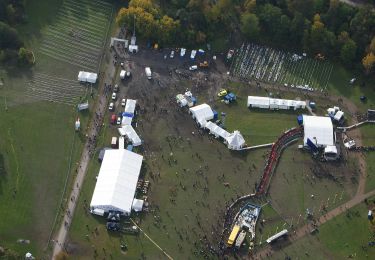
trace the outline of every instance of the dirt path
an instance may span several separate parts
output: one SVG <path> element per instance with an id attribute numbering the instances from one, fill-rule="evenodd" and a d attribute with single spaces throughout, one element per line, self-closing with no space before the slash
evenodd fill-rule
<path id="1" fill-rule="evenodd" d="M 60 251 L 65 250 L 66 237 L 69 230 L 76 206 L 82 185 L 87 171 L 87 167 L 90 160 L 90 153 L 95 147 L 93 140 L 98 136 L 101 126 L 103 123 L 103 117 L 107 108 L 107 103 L 108 99 L 104 92 L 104 87 L 99 87 L 99 97 L 95 107 L 93 109 L 97 115 L 97 117 L 94 113 L 93 119 L 90 123 L 87 133 L 87 140 L 84 147 L 77 172 L 71 192 L 69 198 L 70 198 L 64 214 L 63 220 L 57 234 L 52 242 L 54 242 L 54 246 L 52 259 L 55 259 L 56 256 Z M 113 64 L 113 58 L 111 54 L 111 57 L 104 77 L 99 80 L 100 84 L 104 84 L 105 82 L 109 84 L 111 83 L 115 73 L 115 68 Z"/>
<path id="2" fill-rule="evenodd" d="M 339 206 L 334 209 L 323 215 L 316 221 L 316 225 L 319 226 L 325 223 L 335 217 L 343 213 L 349 209 L 359 204 L 365 200 L 365 199 L 375 195 L 375 190 L 372 191 L 365 194 L 356 194 L 356 196 L 349 201 Z M 314 227 L 310 224 L 306 224 L 289 235 L 288 238 L 290 241 L 292 243 L 306 235 L 310 234 L 310 232 Z M 272 256 L 272 247 L 268 245 L 251 257 L 251 259 L 259 259 L 266 258 Z"/>

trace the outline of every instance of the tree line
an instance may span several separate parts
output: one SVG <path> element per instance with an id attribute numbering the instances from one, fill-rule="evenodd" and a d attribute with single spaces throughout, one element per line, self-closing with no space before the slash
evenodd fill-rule
<path id="1" fill-rule="evenodd" d="M 24 8 L 25 1 L 19 0 L 0 0 L 0 63 L 4 65 L 12 66 L 16 65 L 23 66 L 31 65 L 34 61 L 32 52 L 26 49 L 22 40 L 17 30 L 15 29 L 16 25 L 25 21 Z"/>
<path id="2" fill-rule="evenodd" d="M 374 72 L 375 56 L 375 13 L 373 6 L 356 8 L 343 3 L 337 0 L 184 0 L 131 0 L 126 8 L 121 8 L 117 16 L 118 25 L 127 25 L 131 30 L 133 23 L 134 15 L 137 34 L 148 40 L 153 40 L 165 45 L 171 45 L 182 44 L 187 47 L 201 45 L 216 40 L 220 36 L 224 40 L 229 39 L 229 43 L 239 43 L 238 40 L 252 41 L 284 49 L 302 51 L 314 56 L 327 57 L 339 60 L 348 67 L 353 67 L 362 63 L 362 68 L 368 73 Z"/>

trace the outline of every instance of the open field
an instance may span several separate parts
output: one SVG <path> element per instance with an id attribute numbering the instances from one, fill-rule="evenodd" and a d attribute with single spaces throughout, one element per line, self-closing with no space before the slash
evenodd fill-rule
<path id="1" fill-rule="evenodd" d="M 291 53 L 273 49 L 269 47 L 260 46 L 255 44 L 243 44 L 240 49 L 237 50 L 232 62 L 231 68 L 232 74 L 242 79 L 252 79 L 264 81 L 272 83 L 285 84 L 297 86 L 304 86 L 306 85 L 317 90 L 326 89 L 333 69 L 333 64 L 308 57 L 299 56 Z"/>
<path id="2" fill-rule="evenodd" d="M 66 36 L 66 41 L 53 34 L 50 28 L 62 24 L 63 18 L 60 11 L 61 1 L 27 1 L 26 8 L 28 23 L 19 26 L 28 47 L 34 50 L 37 58 L 36 65 L 29 70 L 6 68 L 0 68 L 0 75 L 4 84 L 0 88 L 0 122 L 0 166 L 1 170 L 0 183 L 0 229 L 1 245 L 13 249 L 22 255 L 29 251 L 38 258 L 48 257 L 47 242 L 54 226 L 55 221 L 59 221 L 58 211 L 63 200 L 63 191 L 70 183 L 85 140 L 84 134 L 78 134 L 74 132 L 74 123 L 78 115 L 84 130 L 90 118 L 90 114 L 86 112 L 77 114 L 75 106 L 79 102 L 86 99 L 92 90 L 95 98 L 96 88 L 91 89 L 79 84 L 76 80 L 78 70 L 84 67 L 79 64 L 75 66 L 66 62 L 65 58 L 77 56 L 76 50 L 79 43 L 90 42 L 93 35 L 82 34 L 76 37 L 82 37 L 74 43 Z M 84 2 L 80 1 L 78 9 L 84 14 L 82 8 L 87 7 L 86 15 L 81 17 L 79 23 L 85 24 L 96 15 L 104 14 L 108 16 L 108 9 L 96 5 L 98 1 Z M 98 57 L 90 57 L 90 64 L 95 64 L 96 70 L 99 63 L 99 58 L 104 41 L 107 27 L 101 33 L 101 45 L 96 42 L 98 49 Z M 52 58 L 46 49 L 52 50 L 52 41 L 59 45 L 56 51 L 64 50 L 65 59 Z M 68 11 L 68 4 L 73 5 L 74 1 L 65 1 L 63 5 L 65 11 L 72 17 L 74 11 Z M 15 243 L 19 239 L 25 239 L 30 240 L 30 244 Z M 68 33 L 67 25 L 64 32 L 63 27 L 59 28 L 59 33 Z M 74 22 L 73 18 L 67 18 L 71 27 Z M 107 16 L 106 25 L 111 21 L 111 17 Z M 93 100 L 89 100 L 91 109 L 93 106 Z M 69 47 L 69 51 L 65 50 L 64 46 Z M 83 53 L 87 50 L 82 45 Z"/>
<path id="3" fill-rule="evenodd" d="M 227 114 L 225 124 L 229 131 L 238 129 L 243 133 L 246 140 L 250 145 L 274 141 L 284 131 L 297 125 L 296 117 L 301 111 L 292 112 L 259 110 L 249 111 L 246 107 L 246 96 L 252 94 L 266 95 L 265 91 L 252 86 L 228 82 L 221 78 L 222 66 L 219 61 L 211 73 L 196 73 L 186 72 L 186 61 L 182 61 L 185 71 L 181 66 L 181 61 L 162 61 L 163 53 L 143 50 L 136 56 L 130 56 L 128 63 L 132 70 L 132 79 L 120 84 L 120 88 L 126 89 L 126 97 L 138 99 L 141 109 L 137 119 L 137 130 L 144 142 L 144 149 L 137 150 L 145 156 L 145 165 L 142 175 L 151 182 L 151 189 L 147 195 L 151 206 L 151 212 L 133 216 L 139 222 L 142 229 L 162 248 L 175 259 L 202 259 L 205 253 L 212 257 L 205 248 L 193 244 L 206 236 L 210 244 L 216 246 L 223 219 L 224 205 L 239 196 L 253 192 L 261 176 L 267 149 L 256 150 L 249 152 L 231 152 L 221 143 L 206 134 L 200 135 L 195 123 L 185 110 L 177 108 L 173 97 L 189 88 L 198 98 L 198 103 L 208 102 L 216 110 Z M 271 181 L 270 197 L 267 197 L 280 216 L 268 225 L 264 224 L 265 236 L 281 227 L 286 222 L 297 222 L 298 214 L 304 214 L 307 207 L 314 207 L 329 196 L 333 199 L 336 193 L 344 189 L 341 201 L 353 194 L 356 187 L 346 176 L 354 164 L 343 166 L 314 162 L 308 154 L 296 150 L 296 143 L 285 150 L 280 165 Z M 125 254 L 129 259 L 141 256 L 163 259 L 163 254 L 142 235 L 136 236 L 108 233 L 104 226 L 105 220 L 91 215 L 84 210 L 84 200 L 90 202 L 100 164 L 95 159 L 91 164 L 71 229 L 68 250 L 73 258 L 88 259 L 92 258 L 96 249 L 99 258 L 109 254 L 114 258 L 123 257 L 119 244 L 124 243 L 129 247 Z M 229 106 L 217 101 L 216 94 L 217 88 L 224 87 L 228 84 L 239 97 L 237 103 Z M 98 147 L 108 146 L 112 136 L 117 136 L 116 126 L 106 125 L 101 134 Z M 151 64 L 155 77 L 154 81 L 146 81 L 143 64 Z M 167 66 L 174 66 L 189 76 L 181 78 L 175 73 L 170 74 Z M 313 175 L 314 163 L 320 166 L 322 173 L 318 176 Z M 280 95 L 295 98 L 297 94 L 281 92 Z M 267 211 L 264 217 L 273 219 L 271 210 Z M 317 201 L 310 201 L 312 191 L 316 195 Z M 116 114 L 122 110 L 117 102 Z M 224 187 L 223 182 L 231 183 L 229 188 Z M 206 83 L 198 79 L 208 77 Z M 339 201 L 340 192 L 337 197 L 335 203 Z M 119 99 L 124 95 L 120 90 Z M 109 121 L 110 113 L 105 118 Z M 294 195 L 293 199 L 289 198 L 290 194 Z"/>

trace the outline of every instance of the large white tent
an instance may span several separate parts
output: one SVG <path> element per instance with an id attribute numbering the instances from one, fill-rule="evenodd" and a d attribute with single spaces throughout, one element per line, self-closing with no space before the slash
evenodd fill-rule
<path id="1" fill-rule="evenodd" d="M 96 83 L 97 79 L 97 77 L 98 77 L 96 73 L 87 72 L 83 71 L 79 71 L 78 76 L 78 81 L 83 82 Z"/>
<path id="2" fill-rule="evenodd" d="M 134 114 L 136 105 L 136 100 L 131 99 L 127 99 L 126 102 L 126 103 L 124 111 L 125 113 L 129 113 Z"/>
<path id="3" fill-rule="evenodd" d="M 125 125 L 118 129 L 118 130 L 121 136 L 125 136 L 133 145 L 134 146 L 138 146 L 142 144 L 142 142 L 140 138 L 131 125 Z"/>
<path id="4" fill-rule="evenodd" d="M 244 146 L 245 142 L 244 138 L 243 137 L 239 131 L 235 130 L 235 131 L 227 136 L 226 139 L 225 139 L 229 149 L 234 150 L 239 150 Z"/>
<path id="5" fill-rule="evenodd" d="M 319 147 L 323 147 L 330 146 L 334 145 L 335 141 L 334 140 L 334 134 L 333 125 L 330 117 L 313 116 L 303 115 L 304 135 L 304 144 L 307 145 L 307 139 L 310 139 L 313 143 Z"/>
<path id="6" fill-rule="evenodd" d="M 193 118 L 198 122 L 201 122 L 213 119 L 214 118 L 214 114 L 211 108 L 208 104 L 202 104 L 200 105 L 199 105 L 189 108 L 190 113 L 191 113 Z"/>
<path id="7" fill-rule="evenodd" d="M 116 149 L 112 150 L 106 150 L 99 173 L 90 206 L 91 210 L 100 209 L 106 212 L 111 211 L 119 211 L 126 215 L 130 214 L 142 163 L 143 156 L 134 153 L 125 149 Z"/>
<path id="8" fill-rule="evenodd" d="M 280 109 L 294 109 L 294 110 L 299 109 L 303 109 L 307 106 L 305 101 L 292 100 L 282 99 L 278 99 L 266 97 L 252 96 L 248 96 L 247 105 L 250 108 L 259 108 Z"/>

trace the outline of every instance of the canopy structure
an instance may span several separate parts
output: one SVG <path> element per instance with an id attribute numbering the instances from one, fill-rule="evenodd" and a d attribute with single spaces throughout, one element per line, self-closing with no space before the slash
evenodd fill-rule
<path id="1" fill-rule="evenodd" d="M 214 123 L 210 121 L 208 121 L 205 125 L 204 127 L 209 130 L 210 134 L 212 134 L 217 138 L 222 137 L 220 138 L 226 139 L 230 134 L 225 130 Z"/>
<path id="2" fill-rule="evenodd" d="M 136 100 L 131 99 L 127 99 L 126 102 L 125 108 L 124 111 L 125 113 L 129 113 L 134 115 L 136 104 Z"/>
<path id="3" fill-rule="evenodd" d="M 300 109 L 304 109 L 306 106 L 306 102 L 304 101 L 295 100 L 279 99 L 272 98 L 266 97 L 252 96 L 248 96 L 247 105 L 250 108 L 259 108 L 280 109 L 295 109 L 293 110 Z"/>
<path id="4" fill-rule="evenodd" d="M 198 122 L 201 122 L 213 119 L 214 118 L 214 114 L 211 108 L 208 104 L 202 104 L 200 105 L 199 105 L 189 108 L 190 113 L 191 113 L 193 118 Z"/>
<path id="5" fill-rule="evenodd" d="M 121 136 L 125 136 L 133 145 L 134 146 L 138 146 L 142 144 L 142 142 L 138 135 L 135 131 L 133 127 L 130 125 L 125 125 L 118 129 Z"/>
<path id="6" fill-rule="evenodd" d="M 127 125 L 131 125 L 132 121 L 132 117 L 127 116 L 123 116 L 122 119 L 121 125 L 123 126 Z"/>
<path id="7" fill-rule="evenodd" d="M 243 137 L 239 131 L 235 130 L 233 133 L 229 134 L 226 138 L 226 142 L 228 146 L 229 149 L 234 150 L 239 150 L 244 146 L 245 142 L 244 138 Z"/>
<path id="8" fill-rule="evenodd" d="M 104 210 L 105 212 L 112 211 L 118 211 L 126 215 L 130 214 L 142 163 L 143 156 L 134 153 L 125 149 L 116 149 L 112 150 L 107 150 L 104 155 L 103 161 L 100 169 L 90 206 L 91 210 L 100 209 Z"/>
<path id="9" fill-rule="evenodd" d="M 304 135 L 304 145 L 307 146 L 307 139 L 309 139 L 318 147 L 333 146 L 335 142 L 334 139 L 334 134 L 333 125 L 330 117 L 326 117 L 314 116 L 303 115 Z"/>
<path id="10" fill-rule="evenodd" d="M 142 211 L 144 202 L 143 200 L 135 199 L 133 201 L 132 208 L 135 212 L 139 212 Z"/>
<path id="11" fill-rule="evenodd" d="M 87 72 L 83 71 L 79 71 L 78 77 L 78 81 L 83 82 L 96 83 L 97 79 L 97 77 L 98 77 L 96 73 Z"/>

